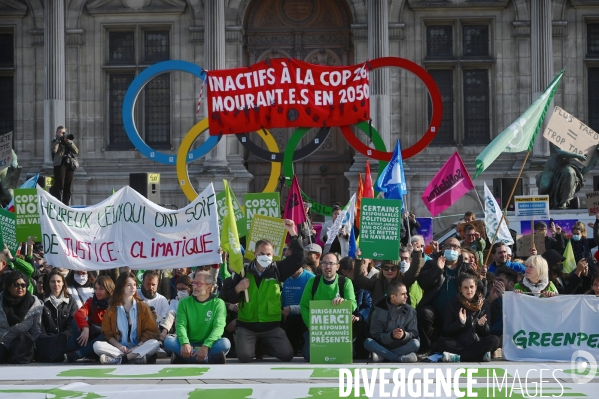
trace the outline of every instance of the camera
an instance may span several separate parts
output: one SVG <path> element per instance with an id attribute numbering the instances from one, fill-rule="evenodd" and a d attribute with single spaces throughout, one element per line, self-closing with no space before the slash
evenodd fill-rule
<path id="1" fill-rule="evenodd" d="M 69 140 L 73 140 L 74 139 L 74 135 L 73 134 L 69 134 L 65 137 Z"/>

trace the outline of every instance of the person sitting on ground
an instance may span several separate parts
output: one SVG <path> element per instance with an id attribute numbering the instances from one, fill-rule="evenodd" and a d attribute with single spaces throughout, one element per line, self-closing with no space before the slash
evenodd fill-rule
<path id="1" fill-rule="evenodd" d="M 310 300 L 332 300 L 333 307 L 340 304 L 346 300 L 350 301 L 352 306 L 351 311 L 354 312 L 357 307 L 354 290 L 352 282 L 349 278 L 341 277 L 337 274 L 340 258 L 339 254 L 333 253 L 327 253 L 322 259 L 321 265 L 323 274 L 312 278 L 307 283 L 302 295 L 300 303 L 301 313 L 302 318 L 308 329 L 304 334 L 304 340 L 303 357 L 308 363 L 310 360 L 310 336 L 309 332 L 310 324 Z M 355 322 L 359 319 L 352 315 L 352 321 Z"/>
<path id="2" fill-rule="evenodd" d="M 488 272 L 495 273 L 496 268 L 502 266 L 506 266 L 511 268 L 517 272 L 525 273 L 526 268 L 523 264 L 513 261 L 508 260 L 508 254 L 507 247 L 504 243 L 500 242 L 496 242 L 491 249 L 491 255 L 493 259 L 493 263 L 488 266 Z"/>
<path id="3" fill-rule="evenodd" d="M 564 238 L 561 227 L 557 225 L 552 221 L 550 225 L 550 229 L 552 236 L 548 236 L 548 228 L 545 222 L 540 221 L 534 223 L 535 235 L 539 235 L 545 237 L 545 250 L 547 251 L 551 249 L 554 249 L 561 254 L 563 254 L 565 247 L 565 243 Z"/>
<path id="4" fill-rule="evenodd" d="M 459 274 L 470 270 L 470 265 L 462 262 L 460 241 L 453 237 L 446 240 L 442 247 L 444 251 L 433 254 L 433 259 L 424 264 L 417 280 L 423 291 L 423 296 L 417 307 L 418 327 L 421 346 L 420 352 L 424 357 L 432 350 L 433 344 L 442 333 L 446 305 L 457 295 L 459 288 L 457 281 Z"/>
<path id="5" fill-rule="evenodd" d="M 67 339 L 72 336 L 71 325 L 74 315 L 78 308 L 77 304 L 73 298 L 69 295 L 67 283 L 62 275 L 55 268 L 48 276 L 45 282 L 44 310 L 42 316 L 42 336 L 56 335 L 64 332 L 65 338 L 65 345 Z M 61 360 L 64 353 L 60 354 Z"/>
<path id="6" fill-rule="evenodd" d="M 96 273 L 94 272 L 81 271 L 77 270 L 69 273 L 66 279 L 66 283 L 68 287 L 68 291 L 70 295 L 76 303 L 78 308 L 81 308 L 86 301 L 92 297 L 93 297 L 96 278 Z"/>
<path id="7" fill-rule="evenodd" d="M 540 255 L 533 255 L 527 259 L 525 263 L 526 267 L 525 275 L 521 283 L 517 283 L 514 287 L 514 293 L 531 293 L 536 296 L 545 297 L 552 297 L 557 294 L 557 290 L 553 284 L 549 280 L 547 261 Z"/>
<path id="8" fill-rule="evenodd" d="M 303 345 L 303 335 L 307 328 L 302 319 L 300 309 L 300 301 L 307 282 L 315 275 L 301 267 L 283 283 L 282 295 L 283 317 L 282 326 L 293 348 L 295 354 L 301 352 Z M 310 244 L 306 249 L 307 253 L 311 246 L 317 246 L 317 244 Z"/>
<path id="9" fill-rule="evenodd" d="M 503 294 L 507 291 L 513 291 L 514 287 L 517 282 L 517 273 L 512 269 L 506 266 L 502 266 L 496 269 L 495 277 L 495 281 L 490 291 L 488 298 L 491 308 L 491 316 L 489 320 L 491 334 L 499 337 L 501 346 L 503 333 L 503 315 L 502 311 L 503 307 Z"/>
<path id="10" fill-rule="evenodd" d="M 169 308 L 167 315 L 159 324 L 160 336 L 160 341 L 164 342 L 169 332 L 171 332 L 175 324 L 178 306 L 183 299 L 191 295 L 193 291 L 192 279 L 187 275 L 183 274 L 178 277 L 174 292 L 176 292 L 176 297 L 170 301 Z"/>
<path id="11" fill-rule="evenodd" d="M 284 331 L 280 326 L 282 317 L 280 284 L 300 269 L 304 263 L 304 249 L 299 241 L 295 224 L 292 220 L 285 219 L 285 227 L 291 238 L 289 244 L 291 255 L 280 261 L 273 262 L 274 244 L 268 240 L 261 240 L 256 242 L 254 250 L 256 259 L 244 268 L 245 278 L 238 274 L 233 277 L 229 288 L 223 297 L 227 303 L 238 303 L 238 317 L 235 327 L 236 334 L 235 338 L 236 350 L 239 361 L 243 363 L 249 362 L 254 358 L 256 345 L 260 345 L 266 355 L 270 355 L 287 362 L 291 361 L 294 355 L 292 347 Z M 248 291 L 249 302 L 245 301 L 244 290 Z"/>
<path id="12" fill-rule="evenodd" d="M 173 269 L 172 276 L 170 280 L 171 292 L 171 297 L 168 299 L 172 300 L 176 298 L 178 294 L 177 283 L 178 278 L 182 276 L 188 276 L 191 274 L 191 270 L 190 266 L 185 268 L 179 268 Z M 190 280 L 191 282 L 191 276 L 190 278 L 189 276 Z"/>
<path id="13" fill-rule="evenodd" d="M 157 352 L 160 346 L 158 328 L 154 317 L 148 305 L 139 299 L 136 294 L 136 287 L 137 283 L 135 274 L 130 273 L 122 273 L 116 283 L 114 292 L 110 300 L 110 305 L 105 314 L 102 323 L 102 333 L 107 341 L 96 341 L 93 346 L 95 353 L 100 356 L 100 364 L 126 364 L 132 362 L 138 364 L 155 362 Z"/>
<path id="14" fill-rule="evenodd" d="M 169 309 L 169 303 L 165 296 L 157 292 L 159 286 L 159 282 L 161 274 L 161 271 L 153 270 L 148 270 L 143 273 L 141 288 L 137 290 L 137 297 L 145 303 L 151 308 L 154 308 L 154 316 L 157 324 L 159 324 L 166 316 Z"/>
<path id="15" fill-rule="evenodd" d="M 370 329 L 372 337 L 365 340 L 364 347 L 371 352 L 374 364 L 384 359 L 393 362 L 409 363 L 417 361 L 416 353 L 420 346 L 417 324 L 416 310 L 407 303 L 408 294 L 407 287 L 402 282 L 394 281 L 388 285 L 388 295 L 376 304 L 371 318 Z"/>
<path id="16" fill-rule="evenodd" d="M 30 294 L 34 294 L 34 287 L 32 279 L 36 278 L 36 271 L 32 264 L 18 257 L 13 257 L 6 244 L 4 244 L 4 249 L 2 253 L 0 253 L 0 288 L 4 286 L 3 283 L 4 279 L 7 278 L 10 273 L 18 270 L 28 277 L 28 284 L 27 290 Z"/>
<path id="17" fill-rule="evenodd" d="M 72 336 L 69 340 L 67 347 L 70 351 L 65 354 L 65 362 L 72 363 L 82 358 L 96 355 L 93 346 L 96 341 L 104 341 L 105 337 L 102 334 L 101 327 L 105 313 L 109 306 L 110 299 L 114 292 L 115 285 L 112 279 L 107 275 L 97 277 L 94 288 L 94 295 L 86 301 L 84 305 L 75 312 L 74 319 L 71 324 Z"/>
<path id="18" fill-rule="evenodd" d="M 471 271 L 459 274 L 458 279 L 459 293 L 449 301 L 445 311 L 443 334 L 435 344 L 436 351 L 443 352 L 443 362 L 449 362 L 472 361 L 477 362 L 481 361 L 486 362 L 491 361 L 491 354 L 500 346 L 499 337 L 490 334 L 489 320 L 491 316 L 490 306 L 478 288 L 478 276 Z"/>
<path id="19" fill-rule="evenodd" d="M 486 242 L 481 236 L 481 234 L 477 231 L 475 225 L 469 224 L 465 226 L 463 231 L 464 235 L 461 245 L 463 249 L 469 249 L 474 252 L 477 256 L 477 266 L 482 266 L 484 262 L 484 251 L 486 247 Z"/>
<path id="20" fill-rule="evenodd" d="M 44 296 L 44 289 L 45 279 L 47 278 L 47 274 L 45 273 L 41 273 L 41 274 L 37 279 L 35 289 L 35 293 L 34 291 L 35 296 L 43 302 Z"/>
<path id="21" fill-rule="evenodd" d="M 176 336 L 170 335 L 164 341 L 164 347 L 172 353 L 171 363 L 199 363 L 222 364 L 226 363 L 225 357 L 231 347 L 230 340 L 222 337 L 226 323 L 226 309 L 224 301 L 216 296 L 213 292 L 216 286 L 214 276 L 207 272 L 197 271 L 194 276 L 193 287 L 193 296 L 187 297 L 181 300 L 177 311 L 176 326 Z"/>
<path id="22" fill-rule="evenodd" d="M 41 301 L 26 290 L 29 285 L 29 278 L 20 271 L 13 271 L 4 278 L 4 290 L 0 294 L 0 363 L 21 364 L 29 363 L 33 360 L 35 343 L 41 332 L 41 320 L 43 305 Z"/>

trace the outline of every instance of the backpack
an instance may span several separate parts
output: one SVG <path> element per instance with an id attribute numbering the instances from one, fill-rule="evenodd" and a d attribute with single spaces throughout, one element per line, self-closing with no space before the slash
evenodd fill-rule
<path id="1" fill-rule="evenodd" d="M 340 297 L 345 299 L 344 294 L 345 276 L 339 275 L 338 278 L 338 283 L 339 295 Z M 317 275 L 313 284 L 312 289 L 312 298 L 313 300 L 321 279 L 323 275 Z"/>

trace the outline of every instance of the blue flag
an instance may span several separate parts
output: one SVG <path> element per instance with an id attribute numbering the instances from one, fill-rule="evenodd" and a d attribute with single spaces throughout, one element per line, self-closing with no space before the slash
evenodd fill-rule
<path id="1" fill-rule="evenodd" d="M 352 224 L 349 241 L 349 245 L 348 256 L 352 258 L 356 258 L 357 246 L 355 234 L 354 225 Z"/>
<path id="2" fill-rule="evenodd" d="M 400 140 L 398 140 L 392 157 L 388 164 L 380 174 L 375 184 L 375 190 L 384 193 L 384 199 L 398 199 L 402 200 L 403 196 L 407 194 L 407 187 L 404 172 L 401 150 Z"/>

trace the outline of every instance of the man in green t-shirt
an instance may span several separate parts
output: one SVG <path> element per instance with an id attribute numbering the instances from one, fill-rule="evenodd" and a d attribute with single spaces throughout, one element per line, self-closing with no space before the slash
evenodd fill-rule
<path id="1" fill-rule="evenodd" d="M 310 360 L 310 355 L 309 351 L 310 345 L 310 338 L 309 334 L 310 328 L 310 300 L 332 300 L 333 307 L 340 304 L 345 300 L 352 301 L 352 312 L 356 310 L 357 306 L 353 285 L 351 279 L 343 277 L 343 290 L 340 289 L 340 278 L 337 272 L 339 268 L 339 255 L 335 253 L 328 253 L 322 257 L 320 264 L 322 271 L 322 276 L 312 277 L 307 283 L 304 289 L 300 303 L 301 316 L 308 329 L 304 334 L 304 341 L 303 354 L 304 358 L 308 363 Z M 318 278 L 318 286 L 313 294 L 313 288 Z M 353 322 L 357 321 L 357 316 L 352 316 Z"/>
<path id="2" fill-rule="evenodd" d="M 169 335 L 164 341 L 164 347 L 173 353 L 170 363 L 201 363 L 222 364 L 226 362 L 225 358 L 231 347 L 230 341 L 226 338 L 221 338 L 226 324 L 226 309 L 224 301 L 216 297 L 213 293 L 215 282 L 214 278 L 209 272 L 196 272 L 193 284 L 193 295 L 180 300 L 177 310 L 176 325 L 176 336 Z"/>

